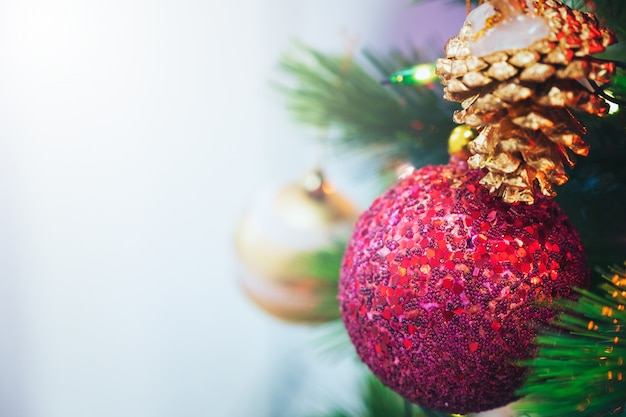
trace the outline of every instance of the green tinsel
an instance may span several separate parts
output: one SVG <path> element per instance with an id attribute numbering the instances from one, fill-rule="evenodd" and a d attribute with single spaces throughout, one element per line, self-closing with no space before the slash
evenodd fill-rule
<path id="1" fill-rule="evenodd" d="M 519 410 L 532 416 L 548 417 L 565 416 L 610 416 L 623 415 L 626 401 L 626 368 L 623 363 L 626 356 L 626 337 L 624 325 L 626 321 L 626 270 L 615 269 L 611 275 L 602 275 L 605 281 L 597 293 L 580 289 L 579 301 L 562 301 L 557 303 L 565 310 L 554 323 L 557 330 L 539 336 L 537 342 L 539 349 L 537 356 L 526 364 L 531 368 L 531 374 L 520 394 L 525 396 L 518 406 Z"/>

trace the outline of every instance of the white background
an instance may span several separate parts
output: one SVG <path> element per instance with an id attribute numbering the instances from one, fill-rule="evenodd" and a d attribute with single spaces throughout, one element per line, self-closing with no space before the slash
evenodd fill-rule
<path id="1" fill-rule="evenodd" d="M 442 2 L 409 8 L 409 0 L 100 0 L 7 0 L 0 2 L 0 417 L 33 417 L 288 416 L 289 403 L 317 395 L 305 382 L 317 378 L 322 392 L 340 392 L 350 373 L 302 353 L 310 341 L 307 329 L 280 323 L 259 312 L 241 295 L 236 283 L 232 236 L 237 220 L 254 190 L 270 180 L 295 180 L 315 163 L 314 133 L 291 123 L 267 80 L 278 77 L 275 62 L 296 38 L 325 51 L 342 53 L 353 38 L 377 51 L 431 41 L 435 55 L 463 20 L 463 11 L 444 12 Z M 336 179 L 353 199 L 369 200 L 350 191 L 350 180 Z"/>

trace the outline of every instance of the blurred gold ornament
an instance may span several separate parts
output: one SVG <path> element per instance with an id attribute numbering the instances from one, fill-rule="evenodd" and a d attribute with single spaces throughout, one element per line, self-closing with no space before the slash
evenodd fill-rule
<path id="1" fill-rule="evenodd" d="M 599 116 L 607 115 L 609 104 L 584 86 L 581 80 L 592 80 L 597 83 L 607 83 L 615 70 L 615 63 L 592 58 L 590 54 L 601 52 L 616 40 L 614 33 L 601 25 L 592 14 L 571 9 L 557 0 L 512 1 L 492 0 L 472 10 L 457 36 L 450 39 L 446 46 L 446 57 L 437 61 L 437 71 L 445 87 L 444 98 L 461 103 L 463 109 L 455 112 L 454 121 L 477 129 L 479 135 L 468 145 L 472 155 L 468 160 L 470 167 L 483 169 L 488 172 L 480 182 L 508 202 L 534 203 L 536 185 L 543 195 L 554 197 L 553 184 L 560 185 L 568 181 L 563 164 L 574 167 L 574 155 L 587 156 L 590 147 L 581 139 L 586 130 L 569 109 L 581 110 Z"/>
<path id="2" fill-rule="evenodd" d="M 311 270 L 309 262 L 316 253 L 327 251 L 339 242 L 347 242 L 359 212 L 346 198 L 335 192 L 319 171 L 307 174 L 300 182 L 265 191 L 259 194 L 241 220 L 235 236 L 236 250 L 240 262 L 239 275 L 241 285 L 249 298 L 265 311 L 281 319 L 293 322 L 310 323 L 322 322 L 337 318 L 339 314 L 337 296 L 338 264 L 335 276 L 325 276 L 319 271 Z"/>

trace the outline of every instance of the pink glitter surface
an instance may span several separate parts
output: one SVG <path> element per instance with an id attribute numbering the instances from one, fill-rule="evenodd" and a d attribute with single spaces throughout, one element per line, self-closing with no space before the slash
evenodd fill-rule
<path id="1" fill-rule="evenodd" d="M 401 180 L 375 201 L 359 219 L 343 260 L 339 289 L 341 312 L 346 328 L 359 356 L 382 382 L 409 400 L 429 408 L 456 413 L 478 412 L 502 406 L 516 399 L 514 391 L 521 386 L 526 371 L 515 362 L 532 356 L 535 350 L 533 342 L 537 326 L 546 324 L 554 315 L 554 311 L 538 303 L 548 303 L 556 297 L 573 297 L 572 286 L 588 287 L 589 274 L 585 254 L 576 230 L 554 201 L 538 197 L 534 205 L 517 204 L 510 205 L 489 194 L 478 182 L 482 174 L 478 171 L 468 171 L 465 162 L 426 167 Z"/>

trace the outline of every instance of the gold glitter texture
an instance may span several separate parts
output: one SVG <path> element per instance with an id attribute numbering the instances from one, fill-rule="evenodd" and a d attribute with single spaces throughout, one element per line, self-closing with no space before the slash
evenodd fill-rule
<path id="1" fill-rule="evenodd" d="M 615 69 L 614 63 L 595 59 L 589 55 L 602 51 L 616 40 L 614 33 L 599 24 L 594 15 L 571 9 L 557 0 L 536 0 L 531 11 L 526 6 L 523 12 L 527 15 L 543 17 L 551 29 L 548 38 L 537 41 L 525 48 L 496 51 L 485 56 L 477 56 L 472 53 L 472 43 L 485 32 L 499 25 L 507 25 L 507 20 L 493 19 L 496 23 L 485 22 L 485 27 L 476 33 L 468 19 L 461 29 L 459 35 L 450 39 L 446 47 L 446 57 L 437 61 L 437 71 L 445 87 L 444 98 L 462 103 L 462 110 L 455 112 L 454 121 L 476 129 L 480 134 L 468 145 L 472 155 L 468 160 L 470 167 L 487 171 L 480 183 L 509 203 L 518 202 L 534 203 L 536 190 L 548 197 L 556 195 L 553 187 L 569 180 L 564 167 L 574 167 L 575 155 L 586 156 L 590 147 L 581 139 L 587 130 L 569 110 L 575 109 L 599 116 L 607 115 L 609 108 L 608 104 L 585 87 L 579 80 L 589 79 L 601 83 L 608 82 Z"/>

